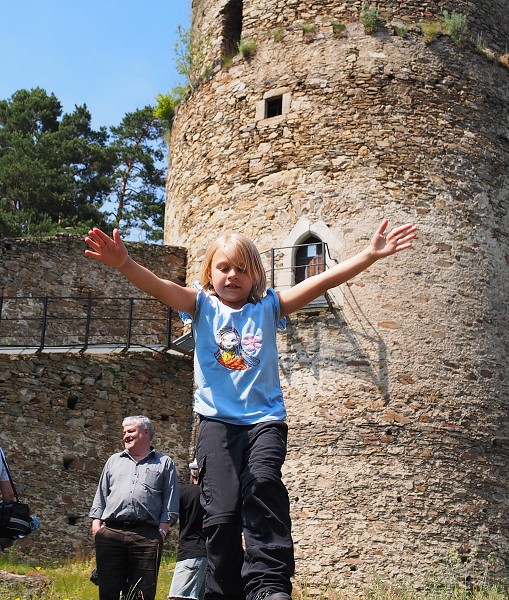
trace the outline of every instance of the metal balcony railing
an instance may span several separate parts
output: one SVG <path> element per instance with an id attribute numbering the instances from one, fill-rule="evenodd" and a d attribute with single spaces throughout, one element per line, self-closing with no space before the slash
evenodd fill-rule
<path id="1" fill-rule="evenodd" d="M 42 296 L 0 296 L 0 352 L 57 350 L 68 351 L 106 351 L 148 349 L 160 351 L 175 350 L 188 354 L 194 350 L 194 343 L 190 332 L 183 334 L 183 324 L 177 312 L 163 305 L 155 299 L 139 297 L 98 297 L 90 295 L 70 297 Z M 280 290 L 290 287 L 298 281 L 325 270 L 334 262 L 330 256 L 327 244 L 323 242 L 269 249 L 262 254 L 270 286 Z M 334 298 L 327 293 L 308 305 L 309 308 L 334 305 Z"/>
<path id="2" fill-rule="evenodd" d="M 19 352 L 23 349 L 48 350 L 118 350 L 151 349 L 161 351 L 172 349 L 188 352 L 182 337 L 182 323 L 176 312 L 164 306 L 155 299 L 135 297 L 95 297 L 90 295 L 73 297 L 35 296 L 14 297 L 0 296 L 0 349 L 4 352 L 10 350 Z"/>
<path id="3" fill-rule="evenodd" d="M 261 254 L 270 287 L 280 290 L 288 289 L 300 281 L 328 269 L 336 263 L 330 254 L 328 243 L 319 241 L 303 244 L 269 249 Z M 334 304 L 334 298 L 327 292 L 322 296 L 316 299 L 307 306 L 311 308 L 321 306 L 330 306 Z"/>

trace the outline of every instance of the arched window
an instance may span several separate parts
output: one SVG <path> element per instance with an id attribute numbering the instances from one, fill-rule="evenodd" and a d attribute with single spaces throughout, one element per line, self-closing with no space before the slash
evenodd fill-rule
<path id="1" fill-rule="evenodd" d="M 325 270 L 325 262 L 324 243 L 318 238 L 314 236 L 310 236 L 298 245 L 295 256 L 294 270 L 295 284 L 299 283 L 304 280 Z"/>

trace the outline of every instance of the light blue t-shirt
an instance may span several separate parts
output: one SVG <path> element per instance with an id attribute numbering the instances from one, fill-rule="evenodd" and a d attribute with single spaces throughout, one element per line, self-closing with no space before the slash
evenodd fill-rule
<path id="1" fill-rule="evenodd" d="M 279 377 L 276 332 L 280 309 L 279 300 L 273 289 L 269 289 L 266 296 L 256 303 L 248 303 L 240 309 L 233 309 L 221 303 L 218 298 L 203 291 L 198 293 L 193 324 L 195 343 L 194 363 L 196 390 L 194 410 L 200 415 L 233 424 L 246 425 L 284 419 L 286 415 Z"/>

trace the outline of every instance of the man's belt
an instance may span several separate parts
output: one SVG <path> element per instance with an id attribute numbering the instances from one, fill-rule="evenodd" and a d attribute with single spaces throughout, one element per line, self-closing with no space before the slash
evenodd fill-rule
<path id="1" fill-rule="evenodd" d="M 148 523 L 144 521 L 137 520 L 137 521 L 133 520 L 129 521 L 115 520 L 106 520 L 105 523 L 107 527 L 115 529 L 121 529 L 128 530 L 137 528 L 148 525 Z"/>

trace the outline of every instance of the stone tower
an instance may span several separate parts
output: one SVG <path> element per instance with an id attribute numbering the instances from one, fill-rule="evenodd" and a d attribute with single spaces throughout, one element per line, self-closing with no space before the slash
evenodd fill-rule
<path id="1" fill-rule="evenodd" d="M 343 587 L 364 585 L 374 578 L 420 581 L 446 559 L 472 583 L 485 576 L 500 580 L 509 576 L 509 453 L 508 324 L 509 92 L 509 0 L 380 0 L 373 4 L 382 23 L 375 33 L 366 33 L 361 0 L 193 0 L 193 30 L 196 78 L 193 89 L 179 107 L 172 134 L 165 236 L 168 244 L 185 246 L 189 252 L 188 282 L 194 279 L 207 244 L 225 229 L 247 233 L 267 255 L 276 287 L 294 283 L 301 243 L 329 266 L 364 247 L 383 215 L 394 224 L 413 220 L 420 229 L 414 250 L 380 262 L 319 303 L 293 315 L 280 339 L 281 377 L 289 414 L 289 451 L 284 474 L 292 503 L 298 579 Z M 466 17 L 465 39 L 454 41 L 441 23 L 444 11 Z M 241 39 L 257 45 L 251 57 L 236 52 Z"/>

